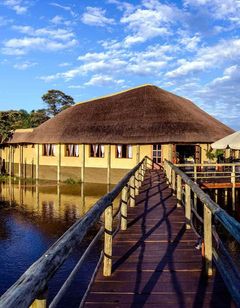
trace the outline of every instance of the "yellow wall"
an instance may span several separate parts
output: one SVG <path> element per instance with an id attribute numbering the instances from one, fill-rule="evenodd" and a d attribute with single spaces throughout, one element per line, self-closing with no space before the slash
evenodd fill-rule
<path id="1" fill-rule="evenodd" d="M 123 171 L 131 169 L 141 160 L 146 156 L 152 157 L 152 145 L 134 145 L 132 151 L 133 149 L 133 158 L 130 159 L 126 158 L 116 158 L 116 145 L 110 145 L 111 149 L 110 168 L 113 169 L 123 170 Z M 85 144 L 85 168 L 95 170 L 93 168 L 104 169 L 105 174 L 108 167 L 109 159 L 109 145 L 105 145 L 105 154 L 103 158 L 98 158 L 90 157 L 90 146 Z M 79 171 L 83 164 L 83 145 L 79 145 L 79 157 L 65 157 L 65 145 L 61 145 L 61 166 L 71 168 L 78 167 L 77 171 L 77 177 L 80 178 L 80 171 Z M 45 169 L 49 166 L 55 167 L 58 165 L 59 153 L 59 147 L 60 146 L 56 145 L 56 155 L 52 157 L 47 156 L 43 156 L 43 147 L 41 144 L 39 147 L 39 162 L 40 170 L 45 165 Z M 31 165 L 36 164 L 36 154 L 37 144 L 34 148 L 32 145 L 23 145 L 22 148 L 23 154 L 22 165 Z M 166 160 L 172 160 L 172 152 L 173 144 L 162 144 L 162 161 Z M 14 157 L 15 171 L 17 165 L 20 161 L 20 146 L 14 148 Z M 9 161 L 9 157 L 10 147 L 6 147 L 0 151 L 0 156 L 7 162 Z M 201 148 L 201 158 L 202 162 L 207 161 L 206 155 L 207 145 L 202 143 Z M 8 171 L 9 171 L 8 163 L 6 166 Z"/>

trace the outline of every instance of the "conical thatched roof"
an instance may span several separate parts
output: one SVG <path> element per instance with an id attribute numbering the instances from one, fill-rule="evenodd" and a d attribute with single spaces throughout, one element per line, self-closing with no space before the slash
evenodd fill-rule
<path id="1" fill-rule="evenodd" d="M 211 143 L 233 132 L 234 131 L 212 117 L 188 100 L 151 85 L 146 85 L 113 95 L 74 105 L 41 125 L 33 131 L 30 142 L 39 143 L 77 143 L 130 144 L 173 143 Z"/>

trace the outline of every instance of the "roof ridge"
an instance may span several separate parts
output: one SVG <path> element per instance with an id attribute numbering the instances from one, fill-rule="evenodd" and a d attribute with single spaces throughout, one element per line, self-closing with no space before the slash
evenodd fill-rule
<path id="1" fill-rule="evenodd" d="M 150 84 L 143 84 L 135 87 L 130 88 L 120 91 L 116 92 L 101 96 L 96 97 L 89 100 L 85 100 L 77 103 L 74 105 L 72 106 L 74 106 L 84 103 L 91 102 L 96 100 L 110 97 L 115 96 L 119 94 L 125 93 L 132 90 L 148 86 L 158 87 L 156 85 Z"/>

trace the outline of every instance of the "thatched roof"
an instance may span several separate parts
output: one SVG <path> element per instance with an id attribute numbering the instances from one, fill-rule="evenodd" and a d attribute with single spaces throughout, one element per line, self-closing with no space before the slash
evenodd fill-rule
<path id="1" fill-rule="evenodd" d="M 40 143 L 79 143 L 128 144 L 175 143 L 211 143 L 233 132 L 233 130 L 220 122 L 199 108 L 189 100 L 178 96 L 152 85 L 146 85 L 112 95 L 77 104 L 60 113 L 56 116 L 42 124 L 29 136 L 29 142 Z"/>
<path id="2" fill-rule="evenodd" d="M 7 142 L 7 143 L 11 144 L 26 143 L 33 143 L 31 142 L 32 136 L 33 128 L 29 128 L 27 129 L 16 129 L 12 135 Z"/>

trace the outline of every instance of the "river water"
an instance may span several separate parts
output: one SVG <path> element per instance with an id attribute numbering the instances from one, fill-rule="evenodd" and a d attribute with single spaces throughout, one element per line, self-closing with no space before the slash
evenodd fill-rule
<path id="1" fill-rule="evenodd" d="M 0 270 L 1 274 L 0 285 L 0 294 L 2 294 L 24 273 L 26 269 L 44 253 L 73 223 L 87 212 L 98 199 L 108 192 L 111 187 L 103 184 L 73 184 L 71 185 L 63 184 L 59 186 L 53 183 L 44 182 L 37 185 L 30 183 L 0 183 Z M 78 307 L 79 302 L 86 288 L 99 256 L 103 244 L 99 242 L 94 249 L 87 261 L 82 267 L 77 276 L 70 291 L 66 295 L 58 307 Z M 49 285 L 48 296 L 51 300 L 63 283 L 81 255 L 89 244 L 90 240 L 97 230 L 98 226 L 95 226 L 83 242 L 72 254 L 53 278 Z"/>

